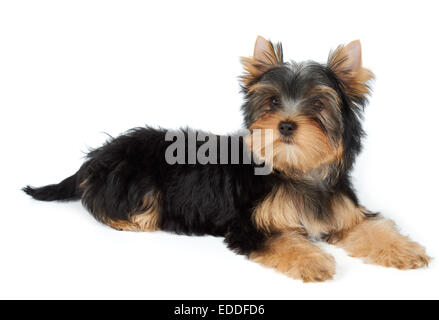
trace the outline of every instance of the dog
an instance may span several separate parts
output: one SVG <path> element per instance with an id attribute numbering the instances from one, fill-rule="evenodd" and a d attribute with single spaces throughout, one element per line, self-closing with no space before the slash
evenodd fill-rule
<path id="1" fill-rule="evenodd" d="M 221 236 L 229 248 L 253 261 L 274 269 L 292 278 L 310 282 L 324 281 L 333 278 L 335 271 L 335 259 L 316 245 L 314 241 L 325 241 L 343 248 L 353 257 L 360 257 L 371 263 L 401 269 L 413 269 L 427 266 L 430 260 L 424 248 L 398 232 L 394 222 L 361 206 L 352 185 L 350 175 L 355 159 L 361 150 L 363 135 L 361 116 L 371 91 L 370 83 L 374 76 L 372 72 L 362 66 L 361 43 L 357 40 L 331 51 L 327 63 L 284 61 L 282 46 L 258 36 L 252 57 L 241 58 L 245 73 L 240 78 L 242 90 L 245 97 L 242 109 L 246 134 L 219 136 L 188 129 L 169 131 L 149 127 L 135 128 L 116 138 L 112 138 L 102 146 L 89 152 L 84 163 L 76 173 L 57 184 L 36 188 L 27 185 L 23 190 L 37 200 L 80 200 L 97 220 L 115 229 L 130 231 L 168 231 L 180 234 Z M 194 155 L 205 154 L 209 161 L 194 159 Z M 256 174 L 258 169 L 269 168 L 269 173 Z M 178 139 L 183 147 L 177 150 L 174 145 Z M 173 161 L 166 161 L 176 153 L 180 154 Z M 224 145 L 216 155 L 212 150 Z M 238 153 L 234 152 L 233 145 L 238 146 Z M 206 152 L 207 141 L 211 148 Z"/>

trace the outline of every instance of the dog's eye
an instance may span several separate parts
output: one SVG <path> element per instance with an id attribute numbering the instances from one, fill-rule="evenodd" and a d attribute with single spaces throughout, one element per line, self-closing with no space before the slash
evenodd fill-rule
<path id="1" fill-rule="evenodd" d="M 280 98 L 276 96 L 272 97 L 271 96 L 270 102 L 270 106 L 271 108 L 275 108 L 279 106 L 280 106 L 281 102 L 280 103 Z"/>
<path id="2" fill-rule="evenodd" d="M 319 100 L 317 100 L 313 102 L 312 105 L 315 110 L 319 112 L 323 110 L 324 108 L 324 104 Z"/>

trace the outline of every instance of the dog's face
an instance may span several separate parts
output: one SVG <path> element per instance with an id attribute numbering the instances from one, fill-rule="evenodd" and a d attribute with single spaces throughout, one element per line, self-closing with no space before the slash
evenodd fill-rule
<path id="1" fill-rule="evenodd" d="M 314 62 L 297 63 L 293 62 L 284 63 L 281 44 L 276 45 L 258 36 L 253 57 L 241 59 L 246 72 L 242 78 L 243 89 L 246 95 L 246 101 L 243 107 L 246 127 L 253 133 L 248 140 L 253 152 L 260 158 L 271 164 L 275 169 L 286 172 L 305 172 L 335 163 L 342 166 L 346 160 L 345 154 L 346 148 L 360 148 L 356 144 L 352 144 L 352 138 L 359 143 L 361 129 L 358 119 L 358 112 L 365 102 L 365 97 L 369 92 L 367 83 L 373 76 L 371 72 L 361 66 L 361 47 L 359 41 L 355 41 L 345 46 L 341 46 L 331 53 L 327 65 Z M 350 138 L 347 134 L 359 136 Z M 256 140 L 255 132 L 260 135 Z M 358 131 L 351 126 L 358 126 Z M 268 152 L 267 145 L 272 151 Z"/>

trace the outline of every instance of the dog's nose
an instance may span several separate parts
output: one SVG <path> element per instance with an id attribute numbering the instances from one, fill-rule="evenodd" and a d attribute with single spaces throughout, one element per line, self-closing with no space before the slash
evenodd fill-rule
<path id="1" fill-rule="evenodd" d="M 287 121 L 289 122 L 284 121 L 286 122 L 281 122 L 279 125 L 279 130 L 282 135 L 287 137 L 292 135 L 294 131 L 297 127 L 297 125 L 293 122 Z"/>

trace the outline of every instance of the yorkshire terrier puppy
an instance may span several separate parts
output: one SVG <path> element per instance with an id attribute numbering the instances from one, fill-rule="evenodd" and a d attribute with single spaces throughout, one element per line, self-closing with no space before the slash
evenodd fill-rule
<path id="1" fill-rule="evenodd" d="M 282 47 L 258 36 L 252 58 L 241 58 L 245 71 L 241 79 L 245 101 L 242 107 L 247 135 L 217 136 L 187 129 L 168 131 L 147 127 L 133 129 L 89 153 L 84 163 L 78 171 L 58 184 L 37 188 L 28 186 L 23 190 L 37 200 L 80 200 L 96 219 L 118 230 L 139 231 L 165 230 L 183 234 L 223 236 L 229 248 L 265 266 L 273 268 L 295 279 L 306 281 L 323 281 L 332 278 L 335 272 L 334 258 L 312 242 L 322 240 L 344 248 L 354 257 L 362 257 L 368 262 L 400 269 L 412 269 L 427 266 L 430 259 L 422 246 L 399 233 L 394 223 L 360 206 L 350 180 L 350 173 L 355 159 L 361 148 L 361 140 L 364 134 L 360 119 L 370 91 L 369 83 L 373 76 L 372 72 L 362 66 L 360 41 L 354 41 L 331 52 L 326 65 L 310 61 L 304 63 L 284 62 Z M 270 171 L 259 175 L 257 170 L 267 166 Z M 185 146 L 179 150 L 174 145 L 179 140 Z M 178 160 L 168 160 L 177 153 Z M 200 154 L 209 158 L 201 160 Z M 237 155 L 233 146 L 239 149 Z"/>

